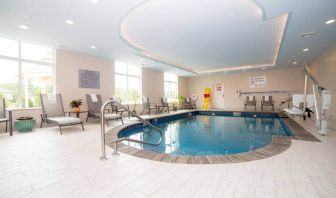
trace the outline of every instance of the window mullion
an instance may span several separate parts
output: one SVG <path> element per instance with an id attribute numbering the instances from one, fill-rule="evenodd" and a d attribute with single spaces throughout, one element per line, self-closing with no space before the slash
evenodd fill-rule
<path id="1" fill-rule="evenodd" d="M 21 41 L 19 41 L 18 53 L 19 57 L 18 64 L 18 94 L 17 92 L 18 96 L 18 107 L 21 108 L 22 108 L 22 66 L 21 55 L 22 57 L 21 50 Z"/>

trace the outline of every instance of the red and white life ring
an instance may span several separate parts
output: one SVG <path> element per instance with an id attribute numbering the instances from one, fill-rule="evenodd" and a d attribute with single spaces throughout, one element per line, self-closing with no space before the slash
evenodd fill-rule
<path id="1" fill-rule="evenodd" d="M 193 101 L 197 100 L 197 94 L 194 93 L 192 94 L 191 95 L 192 100 L 195 100 Z"/>

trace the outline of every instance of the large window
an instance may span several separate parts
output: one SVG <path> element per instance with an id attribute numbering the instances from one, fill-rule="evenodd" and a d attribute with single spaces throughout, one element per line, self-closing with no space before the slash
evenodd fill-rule
<path id="1" fill-rule="evenodd" d="M 6 98 L 6 106 L 9 108 L 18 108 L 39 107 L 41 106 L 40 97 L 39 98 L 40 93 L 48 93 L 53 92 L 53 83 L 52 72 L 54 56 L 54 50 L 50 48 L 31 44 L 15 40 L 0 37 L 0 97 Z"/>
<path id="2" fill-rule="evenodd" d="M 164 73 L 164 92 L 166 99 L 167 97 L 168 102 L 175 102 L 177 100 L 178 92 L 178 79 L 177 75 L 169 73 Z"/>
<path id="3" fill-rule="evenodd" d="M 141 68 L 138 66 L 128 64 L 120 62 L 115 62 L 115 96 L 121 99 L 121 101 L 129 103 L 133 103 L 138 101 L 141 96 Z"/>

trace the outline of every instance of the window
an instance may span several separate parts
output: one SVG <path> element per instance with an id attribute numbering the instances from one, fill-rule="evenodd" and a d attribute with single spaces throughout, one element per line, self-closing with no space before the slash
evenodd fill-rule
<path id="1" fill-rule="evenodd" d="M 6 98 L 6 104 L 7 108 L 37 107 L 41 107 L 40 97 L 40 93 L 48 93 L 53 92 L 53 78 L 52 74 L 53 64 L 53 58 L 54 50 L 50 48 L 45 47 L 10 39 L 2 38 L 0 37 L 0 97 Z"/>
<path id="2" fill-rule="evenodd" d="M 128 64 L 120 62 L 115 62 L 115 96 L 121 99 L 121 101 L 129 103 L 133 103 L 138 101 L 141 96 L 141 68 L 138 66 Z"/>
<path id="3" fill-rule="evenodd" d="M 166 99 L 167 97 L 168 102 L 175 102 L 177 100 L 178 90 L 178 79 L 177 75 L 169 73 L 164 73 L 164 92 Z"/>

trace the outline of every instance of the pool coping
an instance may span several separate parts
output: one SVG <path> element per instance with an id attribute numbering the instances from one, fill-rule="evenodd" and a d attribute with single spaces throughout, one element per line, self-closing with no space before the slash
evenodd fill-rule
<path id="1" fill-rule="evenodd" d="M 283 152 L 288 149 L 291 145 L 293 139 L 302 139 L 310 141 L 320 141 L 304 129 L 297 123 L 293 120 L 285 115 L 280 114 L 289 129 L 293 131 L 294 135 L 293 137 L 279 136 L 272 136 L 272 140 L 269 144 L 265 146 L 252 151 L 236 154 L 221 155 L 191 156 L 168 154 L 164 153 L 160 153 L 149 151 L 144 150 L 129 146 L 123 142 L 118 142 L 118 151 L 122 152 L 122 153 L 142 158 L 157 161 L 173 163 L 190 164 L 217 164 L 238 163 L 258 160 L 268 158 L 279 154 Z M 135 122 L 115 127 L 110 130 L 110 131 L 106 133 L 106 142 L 110 142 L 118 138 L 118 133 L 124 129 L 133 125 L 139 124 L 139 122 Z M 169 116 L 193 112 L 200 110 L 190 110 L 172 114 L 166 114 L 155 116 L 150 117 L 146 119 L 152 119 Z M 298 128 L 303 135 L 297 135 L 296 131 Z M 107 145 L 113 148 L 113 143 L 107 143 Z M 236 111 L 228 111 L 231 112 L 238 112 Z M 279 113 L 277 112 L 270 112 L 273 113 Z"/>

